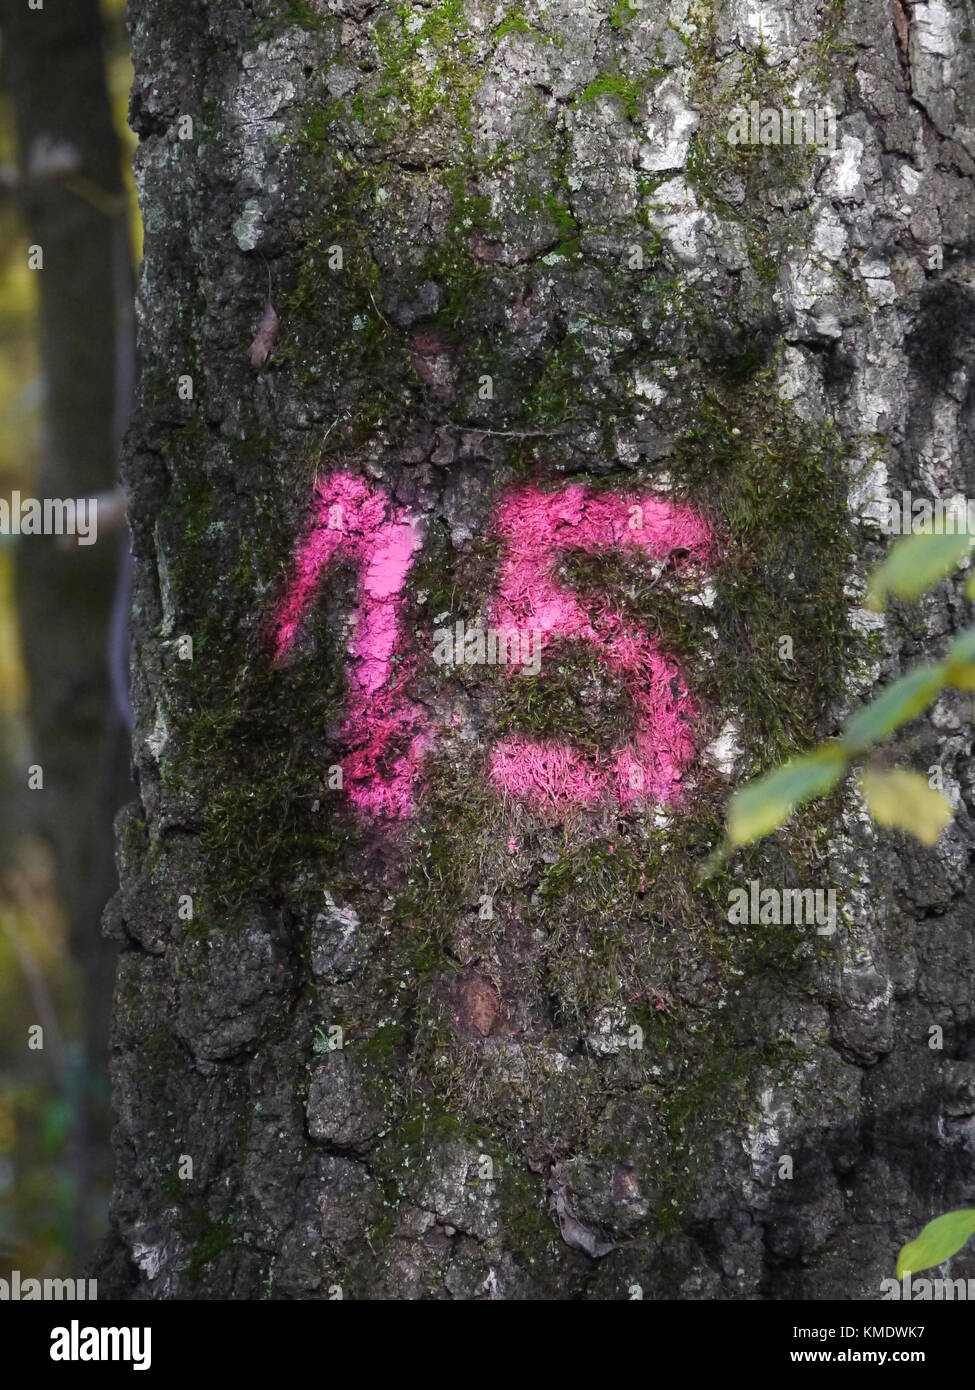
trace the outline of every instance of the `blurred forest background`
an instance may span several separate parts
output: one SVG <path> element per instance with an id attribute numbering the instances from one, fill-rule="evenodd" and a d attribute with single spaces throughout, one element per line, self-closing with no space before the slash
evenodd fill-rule
<path id="1" fill-rule="evenodd" d="M 128 794 L 126 540 L 115 485 L 117 456 L 131 401 L 135 370 L 133 286 L 141 248 L 126 115 L 131 73 L 123 0 L 46 0 L 43 11 L 30 10 L 25 0 L 0 0 L 0 497 L 101 497 L 97 544 L 83 548 L 48 538 L 0 536 L 0 1276 L 79 1276 L 106 1224 L 111 1182 L 107 1046 L 115 951 L 100 935 L 100 912 L 116 886 L 111 827 L 115 811 Z M 43 768 L 43 790 L 28 789 L 28 768 Z M 28 1046 L 29 1030 L 39 1023 L 44 1029 L 42 1050 Z M 43 247 L 43 270 L 29 268 L 29 247 Z"/>

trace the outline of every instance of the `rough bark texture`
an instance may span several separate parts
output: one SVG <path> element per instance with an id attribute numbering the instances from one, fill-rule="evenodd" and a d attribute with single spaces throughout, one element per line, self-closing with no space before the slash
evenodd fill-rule
<path id="1" fill-rule="evenodd" d="M 121 895 L 107 921 L 122 944 L 114 1027 L 117 1188 L 104 1285 L 140 1296 L 562 1298 L 878 1297 L 899 1245 L 930 1215 L 971 1198 L 973 1131 L 970 702 L 947 696 L 912 734 L 904 761 L 942 767 L 958 816 L 934 852 L 873 830 L 851 786 L 698 887 L 730 785 L 759 766 L 828 733 L 875 676 L 885 680 L 964 620 L 958 584 L 877 626 L 859 606 L 863 572 L 883 548 L 858 516 L 872 492 L 973 493 L 972 473 L 970 16 L 964 7 L 849 0 L 655 5 L 563 0 L 514 8 L 465 0 L 412 8 L 362 0 L 134 0 L 134 124 L 147 240 L 140 295 L 144 383 L 126 466 L 137 561 L 133 669 L 140 802 L 120 822 Z M 593 603 L 615 603 L 677 657 L 701 709 L 682 804 L 667 811 L 539 810 L 496 796 L 484 773 L 490 747 L 512 730 L 608 750 L 632 717 L 618 685 L 584 645 L 553 649 L 538 680 L 430 661 L 435 620 L 486 614 L 499 558 L 492 518 L 505 489 L 528 478 L 549 489 L 572 478 L 619 490 L 660 489 L 709 515 L 722 541 L 710 591 L 693 568 L 566 554 L 560 575 Z M 270 622 L 309 524 L 314 481 L 339 467 L 382 487 L 425 526 L 407 588 L 408 691 L 436 731 L 411 820 L 382 824 L 356 813 L 327 779 L 338 760 L 354 572 L 334 566 L 286 661 L 274 664 Z M 778 108 L 792 99 L 840 111 L 836 151 L 730 146 L 724 138 L 736 101 Z M 836 890 L 842 920 L 833 938 L 802 928 L 729 925 L 729 890 L 752 881 Z M 280 333 L 261 366 L 250 361 L 270 282 Z"/>

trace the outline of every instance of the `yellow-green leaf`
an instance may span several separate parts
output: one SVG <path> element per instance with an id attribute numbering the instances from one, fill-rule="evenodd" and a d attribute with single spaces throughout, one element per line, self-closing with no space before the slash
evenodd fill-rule
<path id="1" fill-rule="evenodd" d="M 969 628 L 959 635 L 952 644 L 946 656 L 947 681 L 953 688 L 965 690 L 975 689 L 975 628 Z"/>
<path id="2" fill-rule="evenodd" d="M 897 1262 L 897 1278 L 901 1279 L 907 1273 L 919 1273 L 942 1263 L 960 1250 L 975 1231 L 975 1209 L 960 1209 L 945 1214 L 929 1222 L 914 1241 L 908 1243 L 900 1251 Z"/>
<path id="3" fill-rule="evenodd" d="M 948 672 L 948 683 L 955 689 L 968 691 L 975 690 L 975 663 L 959 664 L 952 665 Z"/>
<path id="4" fill-rule="evenodd" d="M 970 662 L 975 661 L 975 627 L 970 627 L 961 632 L 954 640 L 948 650 L 946 660 L 950 665 L 957 661 L 964 662 Z"/>
<path id="5" fill-rule="evenodd" d="M 841 741 L 848 754 L 854 754 L 870 747 L 924 711 L 930 704 L 944 685 L 948 669 L 946 665 L 927 665 L 915 669 L 892 684 L 869 704 L 858 711 L 846 722 Z"/>
<path id="6" fill-rule="evenodd" d="M 935 845 L 944 827 L 952 820 L 951 806 L 942 792 L 929 786 L 926 778 L 922 774 L 900 768 L 887 771 L 865 771 L 861 779 L 861 787 L 872 817 L 882 826 L 905 830 L 925 845 Z"/>
<path id="7" fill-rule="evenodd" d="M 969 600 L 975 600 L 975 573 L 973 573 L 967 582 L 966 587 L 966 598 Z"/>
<path id="8" fill-rule="evenodd" d="M 728 814 L 728 837 L 733 844 L 742 845 L 758 839 L 774 830 L 784 823 L 797 806 L 832 789 L 845 773 L 846 759 L 838 745 L 831 744 L 793 761 L 748 784 L 737 792 L 730 802 Z"/>
<path id="9" fill-rule="evenodd" d="M 868 590 L 867 604 L 870 609 L 879 610 L 885 607 L 889 595 L 908 600 L 917 598 L 935 583 L 956 569 L 969 549 L 970 537 L 966 532 L 948 534 L 931 532 L 915 534 L 902 538 L 893 547 L 886 559 L 871 577 Z"/>

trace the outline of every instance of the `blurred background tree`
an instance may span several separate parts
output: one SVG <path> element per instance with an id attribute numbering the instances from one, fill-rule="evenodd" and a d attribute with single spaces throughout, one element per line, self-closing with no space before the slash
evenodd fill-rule
<path id="1" fill-rule="evenodd" d="M 135 366 L 132 284 L 141 247 L 126 115 L 131 68 L 122 0 L 47 0 L 43 10 L 31 10 L 23 0 L 0 0 L 0 495 L 75 498 L 102 494 L 97 544 L 80 548 L 49 538 L 0 537 L 0 1275 L 77 1273 L 106 1224 L 111 1178 L 106 1052 L 115 954 L 100 937 L 100 912 L 115 886 L 111 825 L 128 783 L 128 752 L 125 636 L 127 540 L 114 497 L 118 451 L 130 407 Z M 43 767 L 43 790 L 28 790 L 28 767 Z M 29 1028 L 44 1026 L 44 1050 L 28 1048 Z M 29 268 L 29 247 L 43 248 L 43 270 Z"/>

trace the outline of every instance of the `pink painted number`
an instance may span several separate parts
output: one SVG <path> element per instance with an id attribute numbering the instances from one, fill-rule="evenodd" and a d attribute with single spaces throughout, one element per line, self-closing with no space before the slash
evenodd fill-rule
<path id="1" fill-rule="evenodd" d="M 516 487 L 503 498 L 496 520 L 502 546 L 500 576 L 491 611 L 491 624 L 508 632 L 541 632 L 542 651 L 556 639 L 588 641 L 622 683 L 635 712 L 635 731 L 628 745 L 589 758 L 570 743 L 557 740 L 541 742 L 517 735 L 499 740 L 490 753 L 489 774 L 497 789 L 517 797 L 551 804 L 592 803 L 611 795 L 624 807 L 651 802 L 673 804 L 694 749 L 690 725 L 698 711 L 675 663 L 646 632 L 634 628 L 607 602 L 590 611 L 554 575 L 559 556 L 567 552 L 627 551 L 663 561 L 674 552 L 708 562 L 716 553 L 713 532 L 696 512 L 649 495 L 606 493 L 574 484 L 554 493 L 532 486 Z M 422 757 L 433 742 L 423 711 L 404 694 L 416 662 L 400 655 L 403 589 L 422 536 L 419 524 L 381 490 L 352 475 L 338 472 L 317 485 L 311 530 L 297 554 L 294 576 L 275 620 L 276 659 L 289 651 L 325 568 L 339 556 L 354 563 L 359 573 L 355 628 L 349 643 L 349 698 L 340 734 L 349 751 L 343 763 L 343 779 L 352 803 L 378 817 L 397 819 L 409 816 Z"/>

